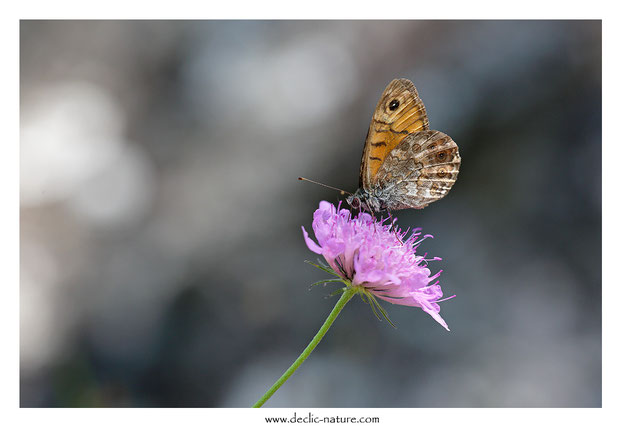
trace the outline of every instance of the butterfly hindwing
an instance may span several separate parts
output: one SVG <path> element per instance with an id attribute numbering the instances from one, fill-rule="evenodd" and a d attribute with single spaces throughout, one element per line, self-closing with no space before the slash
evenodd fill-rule
<path id="1" fill-rule="evenodd" d="M 422 208 L 446 195 L 456 181 L 461 161 L 456 143 L 447 135 L 439 131 L 431 130 L 427 130 L 407 135 L 387 156 L 378 170 L 376 191 L 385 202 L 388 210 L 396 210 L 410 208 Z"/>
<path id="2" fill-rule="evenodd" d="M 385 89 L 374 112 L 366 140 L 361 163 L 360 178 L 360 187 L 370 191 L 376 184 L 378 179 L 377 174 L 380 167 L 388 155 L 408 134 L 429 129 L 429 124 L 425 108 L 414 85 L 408 79 L 395 79 Z"/>

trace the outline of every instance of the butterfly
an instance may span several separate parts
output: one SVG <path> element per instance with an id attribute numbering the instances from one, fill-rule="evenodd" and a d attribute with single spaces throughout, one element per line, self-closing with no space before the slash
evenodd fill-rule
<path id="1" fill-rule="evenodd" d="M 456 181 L 461 161 L 456 143 L 446 134 L 430 129 L 425 107 L 414 85 L 410 80 L 401 78 L 391 81 L 384 91 L 375 109 L 365 142 L 360 169 L 359 189 L 345 199 L 353 209 L 361 208 L 372 212 L 400 210 L 410 208 L 421 209 L 445 196 Z"/>

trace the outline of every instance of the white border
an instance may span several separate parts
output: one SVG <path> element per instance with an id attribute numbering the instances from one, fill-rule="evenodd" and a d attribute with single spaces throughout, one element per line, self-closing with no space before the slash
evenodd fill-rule
<path id="1" fill-rule="evenodd" d="M 370 426 L 424 426 L 461 426 L 475 421 L 480 427 L 517 426 L 612 426 L 614 420 L 621 420 L 617 407 L 621 377 L 619 341 L 621 282 L 617 277 L 617 258 L 621 241 L 619 222 L 619 166 L 613 163 L 619 158 L 621 140 L 617 126 L 620 121 L 620 20 L 613 2 L 585 1 L 546 2 L 529 0 L 510 4 L 496 1 L 436 2 L 394 1 L 384 3 L 377 1 L 338 2 L 324 1 L 302 4 L 290 1 L 226 2 L 206 2 L 200 5 L 190 1 L 161 2 L 123 2 L 114 0 L 101 3 L 78 1 L 23 1 L 5 8 L 0 28 L 2 48 L 2 117 L 5 139 L 2 143 L 2 206 L 1 210 L 3 285 L 5 307 L 0 312 L 4 348 L 0 354 L 2 421 L 17 419 L 20 426 L 106 427 L 147 425 L 155 427 L 176 425 L 185 427 L 230 426 L 233 422 L 251 426 L 266 426 L 263 416 L 292 416 L 295 410 L 299 415 L 311 410 L 315 415 L 361 415 L 380 416 L 381 422 Z M 603 409 L 257 409 L 19 409 L 18 385 L 19 341 L 19 274 L 18 191 L 19 139 L 18 94 L 19 19 L 47 19 L 51 18 L 131 19 L 205 19 L 241 18 L 250 19 L 273 18 L 288 19 L 537 19 L 604 19 L 603 26 L 603 357 Z"/>

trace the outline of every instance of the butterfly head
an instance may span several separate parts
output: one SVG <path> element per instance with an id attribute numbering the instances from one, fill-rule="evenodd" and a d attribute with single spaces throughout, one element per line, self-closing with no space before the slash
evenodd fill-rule
<path id="1" fill-rule="evenodd" d="M 361 188 L 359 188 L 354 194 L 350 195 L 346 198 L 347 203 L 355 210 L 359 209 L 364 210 L 370 212 L 379 212 L 387 208 L 378 198 L 367 191 Z"/>

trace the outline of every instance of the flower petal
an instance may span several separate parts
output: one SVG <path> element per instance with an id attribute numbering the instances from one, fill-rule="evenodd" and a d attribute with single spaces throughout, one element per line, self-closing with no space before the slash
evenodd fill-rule
<path id="1" fill-rule="evenodd" d="M 309 236 L 309 235 L 304 228 L 305 227 L 302 227 L 303 235 L 306 243 L 309 249 L 317 254 L 322 254 L 322 248 L 315 243 Z"/>
<path id="2" fill-rule="evenodd" d="M 428 305 L 424 305 L 420 308 L 424 311 L 433 317 L 433 319 L 437 321 L 440 324 L 448 331 L 450 331 L 447 324 L 441 316 L 440 316 L 438 311 L 431 307 L 426 306 Z"/>

